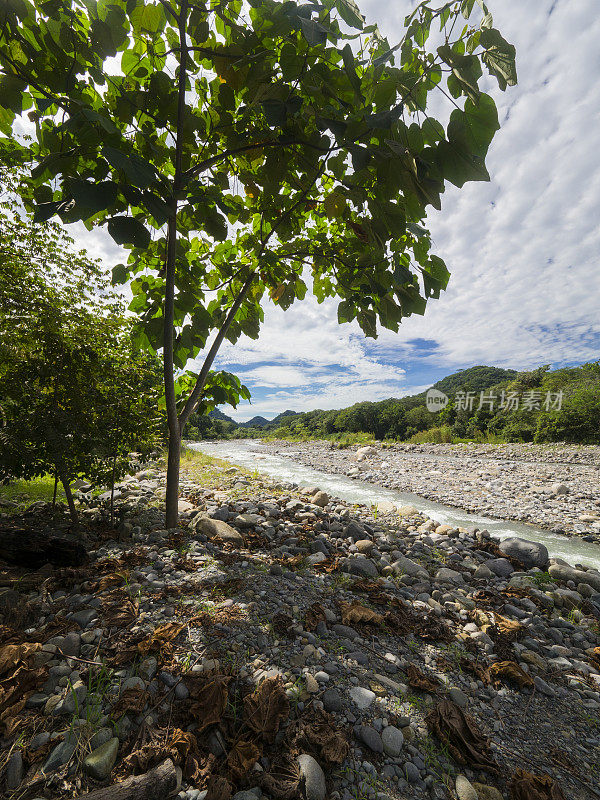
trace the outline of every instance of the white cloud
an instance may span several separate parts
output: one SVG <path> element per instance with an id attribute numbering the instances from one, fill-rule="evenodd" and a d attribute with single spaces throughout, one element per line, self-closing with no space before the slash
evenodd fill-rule
<path id="1" fill-rule="evenodd" d="M 407 379 L 401 365 L 417 355 L 411 339 L 432 339 L 439 345 L 426 356 L 419 353 L 422 363 L 448 368 L 483 363 L 526 369 L 544 363 L 578 362 L 598 358 L 600 333 L 598 262 L 600 231 L 597 220 L 600 201 L 600 17 L 596 0 L 488 0 L 496 25 L 517 48 L 519 86 L 501 94 L 491 81 L 488 85 L 497 103 L 502 127 L 491 147 L 487 162 L 493 181 L 446 189 L 441 212 L 432 212 L 429 222 L 437 250 L 452 271 L 449 288 L 440 300 L 430 302 L 425 316 L 408 319 L 397 336 L 385 330 L 375 344 L 367 344 L 355 325 L 337 326 L 335 302 L 318 303 L 308 298 L 285 313 L 269 304 L 259 341 L 241 340 L 235 347 L 225 346 L 216 363 L 225 368 L 232 365 L 257 391 L 258 401 L 239 417 L 291 408 L 338 407 L 364 399 L 378 399 L 407 392 Z M 361 8 L 394 44 L 402 36 L 402 20 L 413 3 L 361 0 Z M 107 260 L 110 267 L 123 257 L 104 232 L 77 233 L 78 242 Z"/>

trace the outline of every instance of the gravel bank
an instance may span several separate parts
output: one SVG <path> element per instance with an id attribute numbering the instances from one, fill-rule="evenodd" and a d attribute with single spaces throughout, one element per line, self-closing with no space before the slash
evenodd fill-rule
<path id="1" fill-rule="evenodd" d="M 334 449 L 329 442 L 313 442 L 301 443 L 269 442 L 265 445 L 270 452 L 289 456 L 313 468 L 333 473 L 342 474 L 388 488 L 418 494 L 425 498 L 496 518 L 531 523 L 560 534 L 581 536 L 590 541 L 600 541 L 600 446 L 586 446 L 512 444 L 504 445 L 395 445 L 384 448 L 380 446 L 342 450 Z"/>
<path id="2" fill-rule="evenodd" d="M 313 488 L 300 490 L 221 466 L 202 479 L 182 481 L 181 528 L 166 531 L 160 505 L 165 475 L 158 469 L 144 470 L 121 484 L 117 505 L 123 521 L 117 533 L 107 530 L 107 508 L 95 500 L 85 512 L 90 562 L 82 567 L 29 572 L 5 568 L 1 593 L 0 684 L 2 688 L 2 784 L 8 797 L 65 798 L 145 772 L 169 756 L 181 768 L 178 800 L 250 800 L 290 798 L 345 800 L 444 799 L 508 800 L 516 783 L 530 780 L 519 769 L 555 780 L 568 800 L 596 798 L 600 753 L 600 573 L 549 560 L 544 547 L 514 541 L 501 549 L 485 535 L 441 525 L 410 507 L 374 518 L 367 507 L 352 507 Z M 39 508 L 21 521 L 35 522 Z"/>

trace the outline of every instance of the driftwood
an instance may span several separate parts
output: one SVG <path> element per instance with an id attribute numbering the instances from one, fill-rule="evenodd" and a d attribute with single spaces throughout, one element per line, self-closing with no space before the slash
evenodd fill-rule
<path id="1" fill-rule="evenodd" d="M 179 787 L 179 779 L 176 768 L 171 760 L 167 759 L 159 765 L 145 774 L 131 777 L 119 783 L 100 788 L 88 793 L 79 796 L 74 800 L 164 800 Z"/>
<path id="2" fill-rule="evenodd" d="M 4 529 L 0 528 L 0 559 L 12 564 L 28 567 L 35 569 L 45 564 L 49 563 L 59 566 L 79 566 L 87 562 L 87 553 L 85 548 L 77 538 L 45 532 L 36 531 L 29 528 L 16 528 Z"/>

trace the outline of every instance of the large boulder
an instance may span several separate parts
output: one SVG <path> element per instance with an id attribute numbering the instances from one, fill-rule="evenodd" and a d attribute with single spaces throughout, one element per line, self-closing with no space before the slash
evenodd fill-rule
<path id="1" fill-rule="evenodd" d="M 499 548 L 507 555 L 517 559 L 523 563 L 527 568 L 532 568 L 537 567 L 544 570 L 548 564 L 549 554 L 547 549 L 543 544 L 515 537 L 511 537 L 504 540 L 499 543 Z"/>
<path id="2" fill-rule="evenodd" d="M 243 538 L 239 532 L 223 521 L 211 518 L 203 514 L 196 516 L 194 521 L 194 525 L 196 532 L 201 533 L 212 539 L 218 539 L 224 542 L 229 542 L 237 546 L 243 546 L 244 542 Z"/>

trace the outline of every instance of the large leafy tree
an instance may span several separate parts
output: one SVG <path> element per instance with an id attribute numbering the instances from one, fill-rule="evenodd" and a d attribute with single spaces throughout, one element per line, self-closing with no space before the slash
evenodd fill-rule
<path id="1" fill-rule="evenodd" d="M 156 1 L 4 0 L 0 20 L 0 127 L 10 137 L 16 115 L 27 113 L 36 131 L 27 155 L 34 164 L 25 198 L 40 220 L 58 214 L 64 222 L 83 220 L 87 226 L 105 225 L 115 241 L 132 249 L 127 264 L 115 267 L 113 280 L 130 285 L 144 343 L 163 352 L 169 447 L 167 483 L 167 526 L 176 524 L 180 440 L 190 414 L 247 393 L 234 377 L 210 371 L 223 339 L 233 342 L 242 334 L 257 337 L 266 296 L 285 309 L 311 287 L 318 300 L 339 297 L 339 322 L 356 320 L 367 336 L 376 336 L 377 323 L 396 331 L 402 317 L 424 312 L 426 301 L 445 288 L 449 274 L 442 260 L 430 252 L 431 240 L 423 224 L 428 204 L 439 209 L 446 180 L 460 187 L 468 180 L 488 180 L 483 158 L 499 125 L 494 101 L 478 87 L 485 67 L 503 89 L 516 81 L 514 50 L 494 27 L 483 0 L 453 0 L 434 7 L 422 1 L 408 16 L 402 41 L 391 44 L 365 22 L 353 0 L 326 0 L 302 4 L 269 0 L 160 0 Z M 438 89 L 447 96 L 451 113 L 441 122 L 432 117 L 428 96 Z M 174 379 L 203 350 L 205 356 L 198 375 Z"/>
<path id="2" fill-rule="evenodd" d="M 0 392 L 3 426 L 0 432 L 0 480 L 30 479 L 50 472 L 62 481 L 74 522 L 78 519 L 69 484 L 78 476 L 109 485 L 128 469 L 131 449 L 151 449 L 159 442 L 160 418 L 158 409 L 159 387 L 156 359 L 136 349 L 131 338 L 131 325 L 123 316 L 123 302 L 112 293 L 100 266 L 83 252 L 76 252 L 61 226 L 54 223 L 34 224 L 20 212 L 14 200 L 14 179 L 9 173 L 0 173 Z"/>

